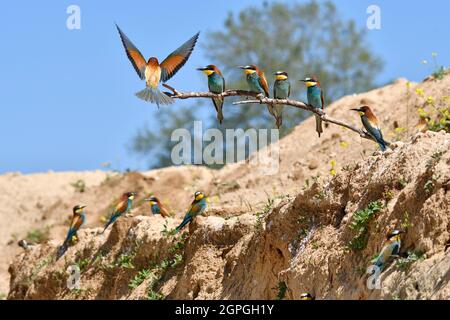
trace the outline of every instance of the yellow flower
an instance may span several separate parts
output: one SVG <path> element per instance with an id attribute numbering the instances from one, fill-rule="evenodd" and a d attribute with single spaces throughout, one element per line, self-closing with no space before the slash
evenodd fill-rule
<path id="1" fill-rule="evenodd" d="M 333 168 L 336 164 L 336 161 L 337 160 L 333 159 L 330 161 L 330 164 Z"/>
<path id="2" fill-rule="evenodd" d="M 331 175 L 333 176 L 337 174 L 337 173 L 335 169 L 331 169 L 330 172 Z"/>
<path id="3" fill-rule="evenodd" d="M 345 141 L 341 141 L 340 144 L 341 147 L 343 148 L 347 148 L 349 144 L 347 144 L 349 143 Z"/>
<path id="4" fill-rule="evenodd" d="M 406 84 L 407 89 L 410 89 L 411 85 L 411 82 L 408 81 Z"/>
<path id="5" fill-rule="evenodd" d="M 423 96 L 424 94 L 424 90 L 420 88 L 417 88 L 415 91 L 415 93 L 419 96 Z"/>
<path id="6" fill-rule="evenodd" d="M 399 134 L 405 131 L 406 131 L 406 129 L 401 127 L 397 127 L 399 128 L 395 128 L 395 132 Z"/>
<path id="7" fill-rule="evenodd" d="M 419 108 L 417 111 L 418 115 L 422 118 L 426 118 L 427 114 L 428 115 L 426 111 L 422 108 Z"/>
<path id="8" fill-rule="evenodd" d="M 434 98 L 432 96 L 428 96 L 426 103 L 429 104 L 434 104 Z"/>

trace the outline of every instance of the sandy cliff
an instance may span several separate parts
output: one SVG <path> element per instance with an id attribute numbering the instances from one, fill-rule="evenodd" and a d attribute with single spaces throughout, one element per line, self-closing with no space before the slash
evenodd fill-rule
<path id="1" fill-rule="evenodd" d="M 28 176 L 10 174 L 0 177 L 0 186 L 9 196 L 11 204 L 8 211 L 0 211 L 0 217 L 10 217 L 12 212 L 16 212 L 11 224 L 2 226 L 0 234 L 3 256 L 0 262 L 0 274 L 3 280 L 2 290 L 7 290 L 5 270 L 9 261 L 15 258 L 9 269 L 10 276 L 9 299 L 59 298 L 102 299 L 180 298 L 201 299 L 273 299 L 280 296 L 290 299 L 297 299 L 301 292 L 309 291 L 321 299 L 407 299 L 450 298 L 450 250 L 445 251 L 449 241 L 450 135 L 443 132 L 420 132 L 418 112 L 421 108 L 432 113 L 436 106 L 450 105 L 450 76 L 441 81 L 430 80 L 419 84 L 410 84 L 403 80 L 368 93 L 344 97 L 327 108 L 331 116 L 359 125 L 359 118 L 348 109 L 364 104 L 370 104 L 378 116 L 387 140 L 398 141 L 387 153 L 376 152 L 377 145 L 339 127 L 329 126 L 321 140 L 315 136 L 313 119 L 308 119 L 280 142 L 280 172 L 274 176 L 264 176 L 245 163 L 231 164 L 218 171 L 195 167 L 181 167 L 121 175 L 110 173 L 86 173 L 82 176 L 59 174 Z M 150 216 L 148 207 L 138 199 L 131 217 L 121 219 L 105 234 L 99 235 L 102 219 L 111 203 L 120 193 L 134 189 L 142 194 L 156 193 L 176 215 L 166 221 L 158 216 Z M 369 290 L 366 285 L 365 269 L 382 245 L 386 232 L 393 228 L 404 229 L 402 255 L 383 272 L 381 290 Z M 63 239 L 72 205 L 88 204 L 89 223 L 80 233 L 80 242 L 69 249 L 65 256 L 55 263 L 52 255 Z M 179 223 L 194 191 L 202 189 L 209 195 L 209 206 L 205 217 L 199 217 L 183 235 L 170 236 L 162 231 Z M 49 239 L 25 252 L 16 246 L 15 239 L 24 237 L 31 228 L 45 228 L 49 230 Z M 366 222 L 363 243 L 355 247 L 356 232 L 349 227 L 354 218 L 375 204 L 378 209 Z M 67 267 L 74 264 L 81 268 L 80 290 L 66 289 Z M 86 180 L 86 189 L 81 193 L 69 185 L 79 179 Z M 14 192 L 11 186 L 20 183 L 20 191 Z M 37 191 L 35 181 L 41 181 L 42 187 Z"/>

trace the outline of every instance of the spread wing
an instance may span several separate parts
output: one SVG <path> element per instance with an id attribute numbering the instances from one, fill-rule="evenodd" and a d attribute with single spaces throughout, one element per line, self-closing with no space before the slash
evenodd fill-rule
<path id="1" fill-rule="evenodd" d="M 168 81 L 171 77 L 175 75 L 178 70 L 186 63 L 190 56 L 194 48 L 198 38 L 199 34 L 198 33 L 186 42 L 180 47 L 170 54 L 160 65 L 161 69 L 161 81 L 164 82 Z"/>
<path id="2" fill-rule="evenodd" d="M 120 28 L 116 25 L 118 31 L 123 45 L 125 49 L 127 55 L 129 59 L 137 73 L 139 77 L 143 80 L 145 79 L 145 74 L 146 62 L 144 58 L 140 52 L 134 45 L 128 37 L 122 32 Z"/>
<path id="3" fill-rule="evenodd" d="M 260 83 L 265 93 L 266 97 L 269 97 L 269 88 L 264 72 L 261 72 L 260 77 Z"/>

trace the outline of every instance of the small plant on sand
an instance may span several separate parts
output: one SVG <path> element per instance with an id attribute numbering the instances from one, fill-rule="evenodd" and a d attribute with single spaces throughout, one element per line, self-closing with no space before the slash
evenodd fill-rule
<path id="1" fill-rule="evenodd" d="M 348 247 L 353 250 L 363 250 L 367 246 L 368 238 L 368 226 L 375 214 L 382 210 L 384 206 L 381 201 L 371 202 L 364 210 L 357 211 L 353 216 L 349 227 L 357 233 L 349 242 Z"/>
<path id="2" fill-rule="evenodd" d="M 134 290 L 135 289 L 147 279 L 152 273 L 150 269 L 144 269 L 140 271 L 139 271 L 137 275 L 130 281 L 129 286 L 130 288 Z"/>
<path id="3" fill-rule="evenodd" d="M 48 226 L 40 229 L 33 229 L 28 232 L 26 237 L 25 239 L 28 243 L 39 244 L 44 242 L 48 240 L 49 238 L 49 228 Z"/>
<path id="4" fill-rule="evenodd" d="M 131 254 L 127 253 L 122 253 L 118 258 L 116 262 L 116 265 L 119 267 L 127 269 L 134 269 L 133 261 L 134 257 L 134 255 L 132 252 Z"/>
<path id="5" fill-rule="evenodd" d="M 164 235 L 162 236 L 169 237 L 175 235 L 177 232 L 176 228 L 170 229 L 168 229 L 167 223 L 168 222 L 164 223 L 163 230 L 160 232 Z"/>
<path id="6" fill-rule="evenodd" d="M 285 282 L 284 281 L 280 281 L 276 287 L 272 289 L 277 291 L 276 300 L 282 300 L 285 298 L 287 290 L 287 286 Z"/>
<path id="7" fill-rule="evenodd" d="M 256 215 L 255 231 L 256 230 L 261 230 L 263 221 L 265 216 L 273 209 L 275 199 L 269 198 L 268 198 L 266 203 L 262 210 L 257 212 Z"/>
<path id="8" fill-rule="evenodd" d="M 81 273 L 85 271 L 85 270 L 89 264 L 90 260 L 89 258 L 85 258 L 77 257 L 75 263 L 78 267 Z"/>
<path id="9" fill-rule="evenodd" d="M 147 299 L 152 300 L 160 300 L 165 298 L 164 295 L 156 291 L 155 288 L 170 269 L 175 269 L 183 263 L 183 253 L 189 233 L 185 232 L 169 247 L 168 251 L 170 255 L 158 263 L 154 262 L 151 262 L 148 267 L 138 272 L 128 285 L 130 289 L 134 290 L 146 280 L 150 279 L 147 285 Z"/>
<path id="10" fill-rule="evenodd" d="M 86 184 L 84 180 L 80 179 L 70 185 L 77 191 L 75 192 L 84 193 L 86 189 Z"/>
<path id="11" fill-rule="evenodd" d="M 399 270 L 404 271 L 408 271 L 411 266 L 414 262 L 421 260 L 425 258 L 424 254 L 420 252 L 408 251 L 406 257 L 402 257 L 396 260 L 396 266 Z"/>
<path id="12" fill-rule="evenodd" d="M 386 187 L 384 192 L 383 193 L 383 199 L 387 202 L 391 201 L 394 197 L 395 195 L 393 191 L 394 190 L 391 190 Z"/>

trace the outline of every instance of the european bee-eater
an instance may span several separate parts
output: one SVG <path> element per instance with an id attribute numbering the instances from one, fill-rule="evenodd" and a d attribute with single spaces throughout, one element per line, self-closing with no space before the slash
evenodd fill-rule
<path id="1" fill-rule="evenodd" d="M 288 79 L 288 73 L 283 71 L 279 71 L 274 74 L 276 79 L 274 85 L 273 89 L 274 99 L 285 99 L 289 98 L 290 94 L 290 83 Z M 276 124 L 279 129 L 282 124 L 282 114 L 284 106 L 282 105 L 275 105 L 274 112 L 276 120 Z"/>
<path id="2" fill-rule="evenodd" d="M 317 78 L 313 77 L 314 78 L 306 78 L 302 80 L 305 84 L 307 88 L 307 96 L 308 104 L 315 108 L 324 110 L 325 106 L 324 98 L 324 94 L 319 81 Z M 319 115 L 315 115 L 316 119 L 316 131 L 320 137 L 323 132 L 322 124 L 322 120 Z"/>
<path id="3" fill-rule="evenodd" d="M 244 70 L 246 75 L 246 79 L 250 89 L 250 91 L 256 93 L 264 95 L 265 97 L 269 97 L 269 87 L 265 75 L 257 66 L 253 65 L 249 65 L 245 66 L 239 66 L 240 69 Z M 275 117 L 272 105 L 267 105 L 270 114 Z"/>
<path id="4" fill-rule="evenodd" d="M 66 251 L 71 242 L 76 239 L 77 232 L 85 222 L 86 220 L 86 215 L 83 209 L 87 206 L 82 206 L 78 205 L 73 208 L 73 214 L 71 222 L 66 238 L 64 242 L 59 248 L 57 252 L 57 257 L 55 258 L 59 259 Z"/>
<path id="5" fill-rule="evenodd" d="M 156 57 L 150 57 L 147 62 L 142 54 L 126 35 L 122 32 L 120 28 L 116 25 L 124 48 L 129 59 L 141 80 L 146 80 L 146 88 L 135 94 L 140 98 L 149 102 L 155 103 L 159 106 L 160 104 L 164 105 L 173 103 L 173 99 L 161 92 L 158 88 L 160 81 L 165 82 L 175 75 L 180 68 L 187 62 L 196 44 L 199 34 L 198 33 L 169 55 L 166 58 L 160 65 Z"/>
<path id="6" fill-rule="evenodd" d="M 154 196 L 151 196 L 150 198 L 143 200 L 150 203 L 151 209 L 152 214 L 157 215 L 155 214 L 160 214 L 165 218 L 170 217 L 170 215 L 168 211 L 164 205 L 159 201 L 159 199 Z"/>
<path id="7" fill-rule="evenodd" d="M 373 137 L 379 145 L 383 153 L 386 149 L 386 143 L 383 138 L 382 132 L 378 124 L 378 120 L 372 111 L 369 106 L 363 106 L 358 109 L 351 109 L 352 111 L 356 111 L 360 114 L 363 125 L 367 131 L 369 135 Z"/>
<path id="8" fill-rule="evenodd" d="M 126 214 L 131 210 L 133 201 L 137 193 L 133 192 L 127 192 L 122 195 L 119 201 L 114 207 L 113 211 L 109 220 L 105 226 L 103 232 L 101 233 L 104 233 L 106 229 L 120 217 Z"/>
<path id="9" fill-rule="evenodd" d="M 217 94 L 219 94 L 225 91 L 225 80 L 220 71 L 215 65 L 209 65 L 202 68 L 198 68 L 197 70 L 202 71 L 207 75 L 208 79 L 208 87 L 210 92 Z M 222 106 L 223 108 L 223 99 L 219 98 L 213 98 L 212 100 L 216 110 L 217 114 L 217 118 L 220 124 L 222 123 L 223 119 Z"/>
<path id="10" fill-rule="evenodd" d="M 401 246 L 401 235 L 405 231 L 394 230 L 387 235 L 386 243 L 379 254 L 377 258 L 373 260 L 373 265 L 377 266 L 381 269 L 383 269 L 388 261 L 392 256 L 398 256 Z"/>
<path id="11" fill-rule="evenodd" d="M 182 222 L 176 229 L 177 233 L 178 232 L 184 227 L 194 218 L 199 215 L 203 214 L 206 208 L 206 200 L 205 195 L 201 192 L 196 192 L 194 195 L 194 199 L 190 206 L 190 207 L 184 218 Z"/>
<path id="12" fill-rule="evenodd" d="M 300 296 L 300 300 L 315 300 L 315 298 L 309 293 L 302 293 Z"/>

